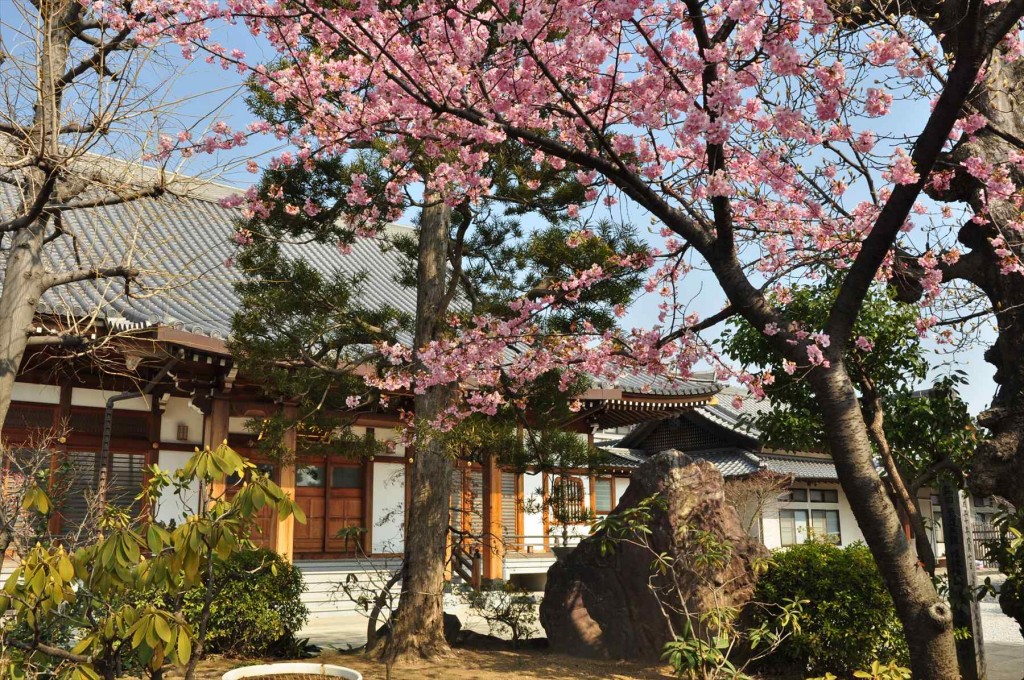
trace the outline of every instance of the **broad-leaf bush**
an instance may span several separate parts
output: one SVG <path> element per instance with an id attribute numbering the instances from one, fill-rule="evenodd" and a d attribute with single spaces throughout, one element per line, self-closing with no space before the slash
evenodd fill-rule
<path id="1" fill-rule="evenodd" d="M 842 547 L 819 541 L 811 541 L 775 552 L 771 565 L 758 582 L 755 600 L 779 605 L 792 600 L 804 601 L 800 629 L 782 642 L 770 661 L 797 666 L 802 671 L 821 673 L 829 672 L 847 676 L 870 665 L 875 660 L 907 665 L 908 653 L 901 625 L 868 547 L 859 543 Z M 756 613 L 755 617 L 763 617 L 768 614 Z"/>
<path id="2" fill-rule="evenodd" d="M 308 610 L 300 599 L 305 587 L 300 570 L 272 551 L 264 549 L 236 552 L 226 560 L 216 562 L 213 579 L 214 597 L 211 603 L 205 651 L 233 656 L 261 657 L 268 656 L 293 656 L 297 646 L 295 634 L 308 619 Z M 190 622 L 199 621 L 205 595 L 205 586 L 200 586 L 186 595 L 183 611 Z"/>

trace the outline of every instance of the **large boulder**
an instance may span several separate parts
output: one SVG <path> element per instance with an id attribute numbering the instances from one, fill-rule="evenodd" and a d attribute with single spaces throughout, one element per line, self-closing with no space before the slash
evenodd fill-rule
<path id="1" fill-rule="evenodd" d="M 574 551 L 549 569 L 545 594 L 539 611 L 552 651 L 588 657 L 655 661 L 660 658 L 664 644 L 672 638 L 671 630 L 683 631 L 688 611 L 691 625 L 701 631 L 697 614 L 708 611 L 714 602 L 721 607 L 740 607 L 752 597 L 756 580 L 752 562 L 767 555 L 767 550 L 744 532 L 735 509 L 725 501 L 723 477 L 711 463 L 691 460 L 676 450 L 652 456 L 634 473 L 632 481 L 612 515 L 619 515 L 654 495 L 665 500 L 654 509 L 647 540 L 649 549 L 626 540 L 614 540 L 614 551 L 601 551 L 608 538 L 603 530 L 583 540 Z M 659 575 L 652 573 L 652 551 L 670 555 L 674 566 L 672 575 Z M 714 568 L 707 568 L 707 545 L 729 546 Z M 661 606 L 651 586 L 660 590 L 666 607 Z"/>

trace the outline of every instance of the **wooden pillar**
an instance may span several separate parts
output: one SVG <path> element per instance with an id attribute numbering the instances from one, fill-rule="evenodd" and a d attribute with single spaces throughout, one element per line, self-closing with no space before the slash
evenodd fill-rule
<path id="1" fill-rule="evenodd" d="M 204 423 L 203 444 L 212 450 L 217 448 L 228 439 L 229 429 L 229 400 L 221 396 L 214 396 L 211 400 L 210 411 L 204 416 Z M 223 495 L 225 490 L 225 482 L 215 482 L 209 493 L 214 497 L 219 497 Z"/>
<path id="2" fill-rule="evenodd" d="M 60 388 L 59 406 L 56 415 L 55 431 L 58 435 L 57 444 L 51 453 L 50 468 L 48 483 L 48 491 L 55 504 L 62 505 L 65 499 L 54 499 L 55 488 L 54 483 L 60 481 L 57 478 L 61 464 L 67 460 L 68 449 L 67 444 L 68 430 L 70 422 L 73 388 L 70 383 L 70 378 L 65 373 L 62 377 L 63 381 Z M 60 535 L 62 527 L 62 519 L 61 510 L 54 508 L 48 520 L 48 531 L 52 536 Z"/>
<path id="3" fill-rule="evenodd" d="M 278 484 L 288 497 L 294 500 L 296 487 L 296 465 L 297 433 L 295 428 L 291 427 L 284 432 L 283 444 L 290 454 L 288 463 L 281 463 Z M 274 549 L 289 561 L 293 559 L 294 533 L 295 517 L 290 515 L 284 519 L 279 521 L 274 538 Z M 296 406 L 286 404 L 283 408 L 285 418 L 294 419 L 296 415 Z M 325 479 L 325 487 L 330 480 Z M 328 470 L 325 466 L 325 478 Z"/>
<path id="4" fill-rule="evenodd" d="M 489 580 L 500 580 L 503 575 L 503 568 L 504 546 L 502 538 L 501 513 L 501 472 L 495 456 L 489 454 L 485 461 L 483 473 L 483 578 Z"/>
<path id="5" fill-rule="evenodd" d="M 589 493 L 588 496 L 588 515 L 591 517 L 596 517 L 597 513 L 596 502 L 596 492 L 597 476 L 592 470 L 588 476 Z"/>
<path id="6" fill-rule="evenodd" d="M 548 472 L 542 472 L 542 512 L 543 534 L 543 548 L 544 552 L 550 552 L 550 522 L 549 501 L 550 495 Z"/>
<path id="7" fill-rule="evenodd" d="M 363 469 L 363 526 L 364 530 L 362 538 L 362 549 L 365 555 L 372 555 L 373 539 L 373 502 L 374 468 L 375 464 L 372 456 L 364 462 Z"/>
<path id="8" fill-rule="evenodd" d="M 150 417 L 149 436 L 150 447 L 146 455 L 146 468 L 144 472 L 144 484 L 148 484 L 150 480 L 150 466 L 159 464 L 159 452 L 161 436 L 162 411 L 158 392 L 149 395 L 151 413 Z M 140 516 L 148 520 L 153 518 L 156 509 L 147 504 L 140 508 Z"/>

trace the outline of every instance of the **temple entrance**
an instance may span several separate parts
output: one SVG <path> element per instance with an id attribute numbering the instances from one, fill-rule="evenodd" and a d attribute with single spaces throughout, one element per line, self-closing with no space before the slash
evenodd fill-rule
<path id="1" fill-rule="evenodd" d="M 362 464 L 347 461 L 337 462 L 326 459 L 312 459 L 302 458 L 296 465 L 296 501 L 305 514 L 307 520 L 305 524 L 295 523 L 294 551 L 297 558 L 340 557 L 358 555 L 363 533 L 356 530 L 364 526 L 364 495 L 363 483 L 364 473 Z"/>

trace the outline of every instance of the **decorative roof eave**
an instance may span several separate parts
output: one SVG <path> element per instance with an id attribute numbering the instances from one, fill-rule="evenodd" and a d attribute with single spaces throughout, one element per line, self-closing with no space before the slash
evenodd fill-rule
<path id="1" fill-rule="evenodd" d="M 711 403 L 715 398 L 715 394 L 691 395 L 674 397 L 666 396 L 655 396 L 635 397 L 631 395 L 618 395 L 603 399 L 587 398 L 589 393 L 582 399 L 583 408 L 572 418 L 562 425 L 566 427 L 583 423 L 603 429 L 631 425 L 651 420 L 658 420 L 675 416 L 704 404 Z"/>
<path id="2" fill-rule="evenodd" d="M 208 353 L 231 357 L 228 349 L 226 340 L 190 332 L 167 326 L 156 326 L 156 341 L 164 342 L 202 351 Z"/>

